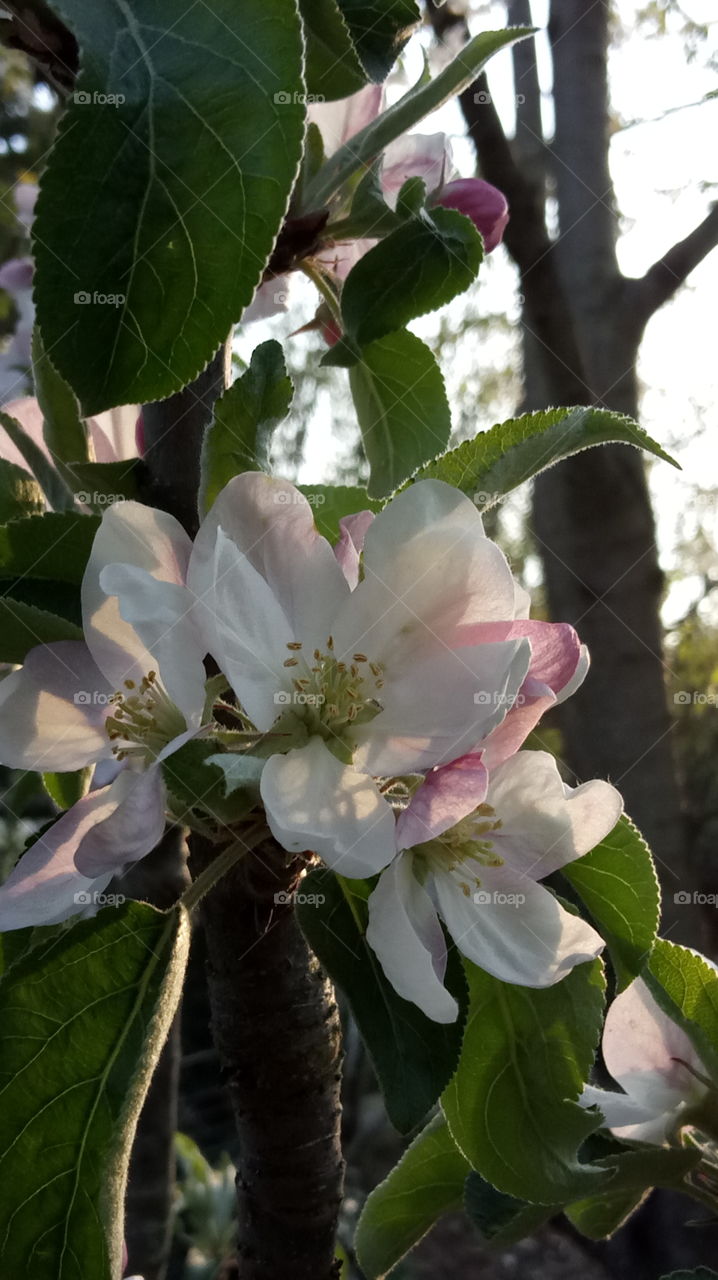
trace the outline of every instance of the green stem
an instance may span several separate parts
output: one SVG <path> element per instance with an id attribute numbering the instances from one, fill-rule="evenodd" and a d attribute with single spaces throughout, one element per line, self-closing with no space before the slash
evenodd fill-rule
<path id="1" fill-rule="evenodd" d="M 213 859 L 209 864 L 196 878 L 183 894 L 181 900 L 187 911 L 191 912 L 215 884 L 246 854 L 256 848 L 267 839 L 267 831 L 261 828 L 253 828 L 245 838 L 239 837 Z"/>
<path id="2" fill-rule="evenodd" d="M 306 260 L 302 265 L 302 272 L 310 279 L 322 296 L 340 330 L 343 326 L 340 307 L 338 298 L 325 272 Z"/>

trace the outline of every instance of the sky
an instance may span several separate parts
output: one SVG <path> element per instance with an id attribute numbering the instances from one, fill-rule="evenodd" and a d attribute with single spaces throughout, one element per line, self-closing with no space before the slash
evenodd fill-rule
<path id="1" fill-rule="evenodd" d="M 609 71 L 612 108 L 621 125 L 611 138 L 610 165 L 622 218 L 618 252 L 623 273 L 638 276 L 673 243 L 688 234 L 706 214 L 711 198 L 718 199 L 718 100 L 703 100 L 718 84 L 715 72 L 703 67 L 709 54 L 718 52 L 718 16 L 714 0 L 685 0 L 684 11 L 693 21 L 711 24 L 709 39 L 689 63 L 678 20 L 670 21 L 667 35 L 651 36 L 648 26 L 637 34 L 633 18 L 639 6 L 632 0 L 619 0 L 618 11 L 623 29 L 610 56 Z M 644 389 L 641 424 L 681 462 L 682 473 L 661 462 L 650 467 L 651 486 L 658 518 L 662 566 L 671 574 L 679 570 L 681 541 L 694 542 L 698 520 L 713 533 L 713 546 L 718 545 L 718 527 L 712 498 L 694 492 L 715 479 L 718 360 L 716 356 L 715 298 L 718 294 L 718 250 L 691 275 L 678 297 L 651 320 L 640 352 L 639 373 Z M 515 273 L 502 247 L 483 267 L 478 304 L 517 319 L 518 309 Z M 335 443 L 332 438 L 328 398 L 321 400 L 308 432 L 306 459 L 298 479 L 308 483 L 331 480 Z M 245 359 L 265 336 L 284 337 L 314 314 L 314 291 L 302 282 L 293 286 L 290 315 L 240 330 L 238 349 Z M 473 149 L 466 139 L 459 109 L 454 103 L 417 127 L 423 132 L 444 131 L 450 135 L 458 168 L 467 177 L 473 172 Z M 490 89 L 505 124 L 511 132 L 514 93 L 509 50 L 494 57 L 489 65 Z M 546 130 L 551 130 L 550 65 L 545 30 L 549 0 L 534 0 L 534 21 L 541 30 L 537 40 Z M 700 580 L 680 574 L 668 592 L 663 617 L 668 625 L 680 618 L 700 591 Z M 404 59 L 403 75 L 390 91 L 396 97 L 417 77 L 421 59 L 419 40 L 413 40 Z M 437 332 L 438 318 L 432 315 L 410 326 L 429 342 Z M 476 30 L 504 25 L 503 6 L 495 4 Z M 462 378 L 461 368 L 445 370 L 450 391 Z M 337 371 L 338 392 L 343 376 Z"/>

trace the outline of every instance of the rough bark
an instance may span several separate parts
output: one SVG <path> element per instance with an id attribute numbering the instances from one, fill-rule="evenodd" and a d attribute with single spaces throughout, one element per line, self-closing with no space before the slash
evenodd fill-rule
<path id="1" fill-rule="evenodd" d="M 334 1257 L 335 1233 L 344 1182 L 340 1139 L 340 1083 L 341 1037 L 338 1011 L 332 987 L 301 935 L 291 901 L 274 900 L 291 894 L 303 865 L 269 840 L 207 895 L 200 907 L 206 938 L 213 1031 L 239 1134 L 237 1188 L 239 1211 L 238 1255 L 240 1280 L 336 1280 L 340 1271 Z M 213 857 L 213 848 L 195 837 L 191 858 L 191 868 L 196 875 Z"/>

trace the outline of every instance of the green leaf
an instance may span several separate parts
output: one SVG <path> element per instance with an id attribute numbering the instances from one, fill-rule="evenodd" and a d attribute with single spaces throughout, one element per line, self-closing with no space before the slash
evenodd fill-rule
<path id="1" fill-rule="evenodd" d="M 287 374 L 281 345 L 273 339 L 258 346 L 252 355 L 249 367 L 215 403 L 213 421 L 206 434 L 203 446 L 200 509 L 202 514 L 207 512 L 223 487 L 236 475 L 247 470 L 269 469 L 269 446 L 273 430 L 289 411 L 293 392 L 292 384 Z"/>
<path id="2" fill-rule="evenodd" d="M 660 916 L 660 889 L 650 851 L 630 819 L 623 815 L 614 829 L 596 848 L 578 860 L 565 866 L 562 873 L 575 888 L 608 944 L 617 977 L 619 991 L 628 985 L 642 970 L 654 944 Z"/>
<path id="3" fill-rule="evenodd" d="M 568 1205 L 565 1210 L 566 1215 L 576 1228 L 591 1239 L 603 1239 L 615 1233 L 640 1205 L 653 1187 L 680 1189 L 684 1178 L 699 1162 L 700 1154 L 696 1149 L 659 1147 L 631 1151 L 624 1148 L 614 1155 L 596 1162 L 607 1168 L 613 1168 L 615 1173 L 606 1189 L 595 1195 Z"/>
<path id="4" fill-rule="evenodd" d="M 366 78 L 350 35 L 349 29 L 335 0 L 298 0 L 302 18 L 306 43 L 306 61 L 305 76 L 308 95 L 323 100 L 331 101 L 345 97 L 359 91 L 366 84 Z"/>
<path id="5" fill-rule="evenodd" d="M 354 1241 L 357 1258 L 366 1280 L 379 1280 L 390 1272 L 407 1252 L 414 1247 L 443 1213 L 461 1208 L 464 1184 L 469 1166 L 454 1144 L 443 1117 L 434 1117 L 403 1154 L 399 1162 L 379 1186 L 368 1197 L 359 1220 Z"/>
<path id="6" fill-rule="evenodd" d="M 413 319 L 442 306 L 469 287 L 476 277 L 483 255 L 481 236 L 471 220 L 455 210 L 437 208 L 411 217 L 367 252 L 352 269 L 342 289 L 341 304 L 344 331 L 348 342 L 364 346 L 402 328 Z"/>
<path id="7" fill-rule="evenodd" d="M 80 586 L 100 519 L 75 512 L 57 513 L 46 513 L 0 526 L 0 578 L 29 577 L 35 579 L 58 581 Z"/>
<path id="8" fill-rule="evenodd" d="M 600 961 L 577 965 L 565 979 L 549 988 L 531 989 L 506 984 L 468 963 L 470 1008 L 460 1065 L 441 1100 L 453 1137 L 473 1168 L 497 1189 L 531 1203 L 554 1205 L 597 1190 L 608 1181 L 608 1173 L 579 1163 L 578 1148 L 601 1121 L 581 1108 L 577 1102 L 592 1065 L 601 1029 L 605 986 Z"/>
<path id="9" fill-rule="evenodd" d="M 11 967 L 0 986 L 0 1173 L 4 1190 L 0 1203 L 0 1274 L 10 1277 L 32 1274 L 33 1280 L 115 1280 L 121 1271 L 122 1212 L 128 1160 L 136 1122 L 150 1078 L 178 1002 L 189 941 L 187 917 L 174 911 L 169 917 L 144 904 L 130 902 L 78 924 L 31 951 Z"/>
<path id="10" fill-rule="evenodd" d="M 0 596 L 0 662 L 13 663 L 23 663 L 28 651 L 37 645 L 63 640 L 82 640 L 83 633 L 80 627 L 62 617 L 6 596 Z"/>
<path id="11" fill-rule="evenodd" d="M 58 372 L 46 352 L 39 327 L 35 326 L 32 343 L 33 378 L 36 397 L 44 418 L 43 433 L 46 445 L 56 465 L 90 460 L 88 433 L 80 414 L 77 398 L 71 388 Z"/>
<path id="12" fill-rule="evenodd" d="M 390 143 L 408 131 L 419 121 L 451 100 L 472 84 L 493 54 L 533 33 L 531 28 L 510 28 L 506 30 L 481 33 L 465 45 L 455 59 L 428 83 L 424 75 L 410 91 L 361 130 L 331 156 L 307 188 L 302 206 L 303 211 L 323 207 L 339 187 L 357 172 L 366 168 L 383 152 Z M 367 0 L 350 0 L 355 3 L 365 9 Z M 346 3 L 340 3 L 344 14 L 348 18 Z"/>
<path id="13" fill-rule="evenodd" d="M 298 485 L 298 487 L 313 507 L 316 526 L 321 534 L 334 544 L 340 535 L 339 521 L 342 517 L 367 510 L 378 512 L 381 508 L 381 503 L 368 497 L 367 491 L 359 486 Z"/>
<path id="14" fill-rule="evenodd" d="M 630 418 L 606 410 L 590 407 L 552 409 L 524 415 L 497 425 L 425 466 L 412 479 L 417 480 L 432 478 L 443 480 L 473 497 L 481 509 L 488 509 L 510 491 L 555 463 L 584 449 L 598 444 L 623 443 L 635 446 L 677 466 L 673 459 Z"/>
<path id="15" fill-rule="evenodd" d="M 209 755 L 205 762 L 210 766 L 215 766 L 223 773 L 225 796 L 230 796 L 239 790 L 247 792 L 252 801 L 252 807 L 259 797 L 259 781 L 266 761 L 244 753 L 225 752 Z"/>
<path id="16" fill-rule="evenodd" d="M 501 1192 L 472 1170 L 465 1181 L 464 1206 L 468 1217 L 480 1232 L 487 1246 L 493 1249 L 502 1249 L 517 1242 L 533 1232 L 546 1221 L 560 1212 L 561 1206 L 534 1205 Z"/>
<path id="17" fill-rule="evenodd" d="M 0 423 L 26 463 L 36 482 L 32 495 L 32 510 L 26 510 L 17 514 L 31 514 L 44 508 L 43 493 L 51 507 L 61 510 L 72 506 L 72 496 L 61 478 L 44 453 L 18 421 L 0 410 Z M 3 522 L 17 517 L 0 508 L 0 517 Z M 14 465 L 1 459 L 4 469 Z M 16 466 L 15 471 L 24 476 L 24 472 Z"/>
<path id="18" fill-rule="evenodd" d="M 190 4 L 168 23 L 165 0 L 54 0 L 54 8 L 78 38 L 82 70 L 43 177 L 35 224 L 36 299 L 43 338 L 57 368 L 77 394 L 85 417 L 118 404 L 165 398 L 195 378 L 224 341 L 258 286 L 283 220 L 301 156 L 304 122 L 301 25 L 295 3 L 285 0 L 214 0 L 213 5 Z"/>
<path id="19" fill-rule="evenodd" d="M 174 802 L 175 816 L 188 821 L 192 814 L 210 815 L 221 827 L 245 817 L 258 801 L 258 786 L 251 780 L 256 776 L 257 785 L 260 771 L 245 759 L 244 767 L 246 771 L 242 785 L 232 789 L 227 786 L 227 769 L 231 771 L 232 765 L 218 767 L 216 743 L 193 738 L 161 763 L 163 777 Z"/>
<path id="20" fill-rule="evenodd" d="M 437 449 L 445 447 L 451 431 L 451 417 L 442 375 L 430 349 L 412 333 L 404 330 L 390 335 L 364 348 L 359 363 L 349 372 L 350 386 L 370 470 L 368 493 L 375 498 L 388 496 Z"/>
<path id="21" fill-rule="evenodd" d="M 655 945 L 648 965 L 642 975 L 659 1006 L 685 1031 L 712 1077 L 718 1080 L 718 974 L 700 954 L 659 937 Z"/>
<path id="22" fill-rule="evenodd" d="M 17 520 L 42 512 L 45 505 L 42 492 L 32 475 L 19 466 L 0 457 L 0 518 L 4 521 Z"/>
<path id="23" fill-rule="evenodd" d="M 356 49 L 369 77 L 378 83 L 385 80 L 412 33 L 419 23 L 421 16 L 415 0 L 337 0 L 351 33 Z"/>
<path id="24" fill-rule="evenodd" d="M 461 1015 L 455 1024 L 444 1025 L 431 1021 L 416 1006 L 400 998 L 385 977 L 374 954 L 364 939 L 368 917 L 367 898 L 371 887 L 361 881 L 346 881 L 327 871 L 314 871 L 302 881 L 302 893 L 320 901 L 297 902 L 298 919 L 311 948 L 347 997 L 375 1068 L 390 1119 L 400 1132 L 407 1133 L 425 1118 L 453 1073 L 459 1057 L 463 1025 Z M 451 951 L 446 982 L 452 993 L 462 1005 L 466 995 L 455 951 Z"/>
<path id="25" fill-rule="evenodd" d="M 80 800 L 88 792 L 93 772 L 92 767 L 72 772 L 48 772 L 42 774 L 43 784 L 49 795 L 61 810 L 67 810 Z"/>

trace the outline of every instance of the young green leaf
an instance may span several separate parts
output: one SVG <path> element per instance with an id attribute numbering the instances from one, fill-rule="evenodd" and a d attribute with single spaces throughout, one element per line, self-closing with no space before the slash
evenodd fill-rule
<path id="1" fill-rule="evenodd" d="M 346 22 L 335 0 L 299 0 L 306 44 L 306 62 L 305 75 L 308 94 L 315 99 L 331 101 L 346 97 L 360 90 L 367 82 Z"/>
<path id="2" fill-rule="evenodd" d="M 48 504 L 56 510 L 63 510 L 72 506 L 72 495 L 60 476 L 41 448 L 36 443 L 19 422 L 4 412 L 0 412 L 0 424 L 22 456 L 34 478 L 33 484 L 38 495 L 33 494 L 32 504 L 33 510 L 27 510 L 20 514 L 32 514 L 45 506 L 42 496 L 43 492 Z M 4 522 L 17 517 L 5 513 L 0 507 L 0 517 Z M 1 459 L 4 469 L 14 465 Z M 19 468 L 15 468 L 22 475 L 26 474 Z"/>
<path id="3" fill-rule="evenodd" d="M 640 1205 L 654 1187 L 680 1189 L 685 1177 L 700 1161 L 700 1153 L 694 1148 L 657 1147 L 631 1150 L 616 1143 L 613 1155 L 597 1160 L 596 1164 L 615 1170 L 611 1181 L 605 1189 L 594 1195 L 568 1205 L 565 1210 L 566 1215 L 576 1228 L 591 1239 L 602 1239 L 614 1234 Z"/>
<path id="4" fill-rule="evenodd" d="M 600 961 L 577 965 L 559 984 L 534 990 L 503 983 L 468 963 L 470 1008 L 460 1064 L 441 1101 L 453 1138 L 473 1167 L 496 1188 L 516 1198 L 550 1206 L 599 1190 L 608 1180 L 608 1172 L 579 1162 L 578 1148 L 601 1121 L 581 1108 L 577 1102 L 592 1065 L 601 1028 L 605 986 Z"/>
<path id="5" fill-rule="evenodd" d="M 262 767 L 257 762 L 243 757 L 241 765 L 236 768 L 243 771 L 241 780 L 236 776 L 236 787 L 230 787 L 232 764 L 220 767 L 215 743 L 194 739 L 185 744 L 162 763 L 163 776 L 173 802 L 173 809 L 177 817 L 188 819 L 193 812 L 203 815 L 209 814 L 221 826 L 240 820 L 255 806 L 258 796 L 258 782 Z M 229 754 L 226 761 L 231 762 L 235 757 Z"/>
<path id="6" fill-rule="evenodd" d="M 464 1206 L 468 1217 L 478 1229 L 488 1247 L 494 1249 L 503 1249 L 530 1234 L 561 1210 L 561 1206 L 535 1205 L 500 1192 L 473 1170 L 466 1179 L 464 1195 Z"/>
<path id="7" fill-rule="evenodd" d="M 659 1006 L 685 1031 L 712 1076 L 718 1080 L 718 972 L 698 953 L 660 938 L 656 942 L 648 965 L 642 975 Z"/>
<path id="8" fill-rule="evenodd" d="M 313 507 L 316 526 L 321 534 L 333 543 L 337 541 L 340 532 L 339 523 L 342 517 L 367 510 L 378 512 L 382 504 L 374 499 L 369 498 L 366 490 L 358 486 L 299 485 L 298 487 Z"/>
<path id="9" fill-rule="evenodd" d="M 84 796 L 89 790 L 93 772 L 92 767 L 72 772 L 46 772 L 42 774 L 43 785 L 54 802 L 63 810 L 67 810 Z"/>
<path id="10" fill-rule="evenodd" d="M 349 28 L 356 49 L 369 77 L 379 83 L 385 80 L 413 31 L 420 24 L 421 16 L 415 0 L 336 0 Z"/>
<path id="11" fill-rule="evenodd" d="M 41 489 L 31 474 L 8 460 L 0 458 L 0 518 L 4 521 L 18 521 L 28 516 L 39 514 L 44 508 L 45 503 Z"/>
<path id="12" fill-rule="evenodd" d="M 126 500 L 142 500 L 141 480 L 145 465 L 140 458 L 107 462 L 77 462 L 66 468 L 67 480 L 72 482 L 73 495 L 75 500 L 102 514 L 111 502 Z"/>
<path id="13" fill-rule="evenodd" d="M 622 443 L 641 448 L 674 465 L 673 459 L 630 418 L 607 410 L 590 407 L 552 409 L 524 415 L 497 425 L 423 467 L 412 479 L 437 478 L 453 485 L 476 499 L 482 509 L 488 509 L 510 491 L 555 463 L 584 449 L 599 444 Z"/>
<path id="14" fill-rule="evenodd" d="M 465 1180 L 470 1167 L 453 1142 L 445 1120 L 437 1114 L 414 1140 L 385 1179 L 368 1197 L 359 1220 L 355 1237 L 355 1252 L 366 1280 L 382 1280 L 444 1213 L 461 1208 Z"/>
<path id="15" fill-rule="evenodd" d="M 299 922 L 311 948 L 346 995 L 374 1065 L 390 1119 L 400 1132 L 407 1133 L 423 1120 L 452 1075 L 458 1061 L 462 1037 L 463 1019 L 447 1026 L 431 1021 L 415 1006 L 399 997 L 385 977 L 366 939 L 368 885 L 360 881 L 346 881 L 327 871 L 317 871 L 304 878 L 297 907 Z M 447 986 L 462 1005 L 466 997 L 462 971 L 452 951 L 447 974 Z"/>
<path id="16" fill-rule="evenodd" d="M 72 622 L 53 613 L 4 595 L 0 597 L 0 662 L 13 663 L 22 663 L 30 649 L 37 645 L 50 643 L 61 640 L 83 640 L 82 629 Z"/>
<path id="17" fill-rule="evenodd" d="M 213 420 L 207 431 L 203 445 L 200 508 L 202 514 L 206 513 L 225 484 L 241 471 L 269 469 L 269 445 L 274 427 L 288 414 L 293 392 L 292 384 L 287 374 L 281 344 L 272 340 L 262 344 L 253 351 L 249 367 L 215 403 Z"/>
<path id="18" fill-rule="evenodd" d="M 407 330 L 401 330 L 364 347 L 359 362 L 349 371 L 350 386 L 370 470 L 368 493 L 375 498 L 387 496 L 402 484 L 411 473 L 438 448 L 445 447 L 451 431 L 451 416 L 442 375 L 431 351 L 421 340 Z"/>
<path id="19" fill-rule="evenodd" d="M 565 866 L 562 873 L 574 887 L 607 942 L 618 980 L 618 989 L 622 990 L 641 972 L 654 944 L 660 916 L 660 888 L 650 851 L 637 830 L 627 817 L 623 816 L 614 829 L 596 848 L 578 860 Z"/>
<path id="20" fill-rule="evenodd" d="M 413 319 L 442 306 L 469 287 L 476 277 L 483 254 L 481 237 L 470 219 L 453 210 L 438 208 L 411 217 L 361 257 L 348 276 L 342 290 L 341 305 L 344 330 L 348 343 L 363 347 L 400 329 Z"/>
<path id="21" fill-rule="evenodd" d="M 166 4 L 161 0 L 55 0 L 54 8 L 78 38 L 82 70 L 42 179 L 35 224 L 36 292 L 39 325 L 54 364 L 78 396 L 84 416 L 120 404 L 164 398 L 194 379 L 215 353 L 253 295 L 281 227 L 300 160 L 305 119 L 300 18 L 293 0 L 223 0 L 186 6 L 168 25 Z"/>
<path id="22" fill-rule="evenodd" d="M 27 578 L 64 582 L 79 586 L 81 582 L 99 524 L 99 518 L 69 511 L 58 513 L 43 513 L 20 521 L 16 520 L 0 527 L 0 579 Z"/>
<path id="23" fill-rule="evenodd" d="M 178 1001 L 190 935 L 185 914 L 165 915 L 144 904 L 131 902 L 67 929 L 32 949 L 8 970 L 0 986 L 0 1175 L 4 1189 L 0 1204 L 0 1275 L 32 1275 L 33 1280 L 115 1280 L 121 1271 L 123 1202 L 130 1149 L 139 1110 Z"/>
<path id="24" fill-rule="evenodd" d="M 47 354 L 39 327 L 35 326 L 32 341 L 33 378 L 35 394 L 44 419 L 43 434 L 48 449 L 56 465 L 87 461 L 91 459 L 87 429 L 80 415 L 79 406 L 73 391 L 57 370 Z"/>

